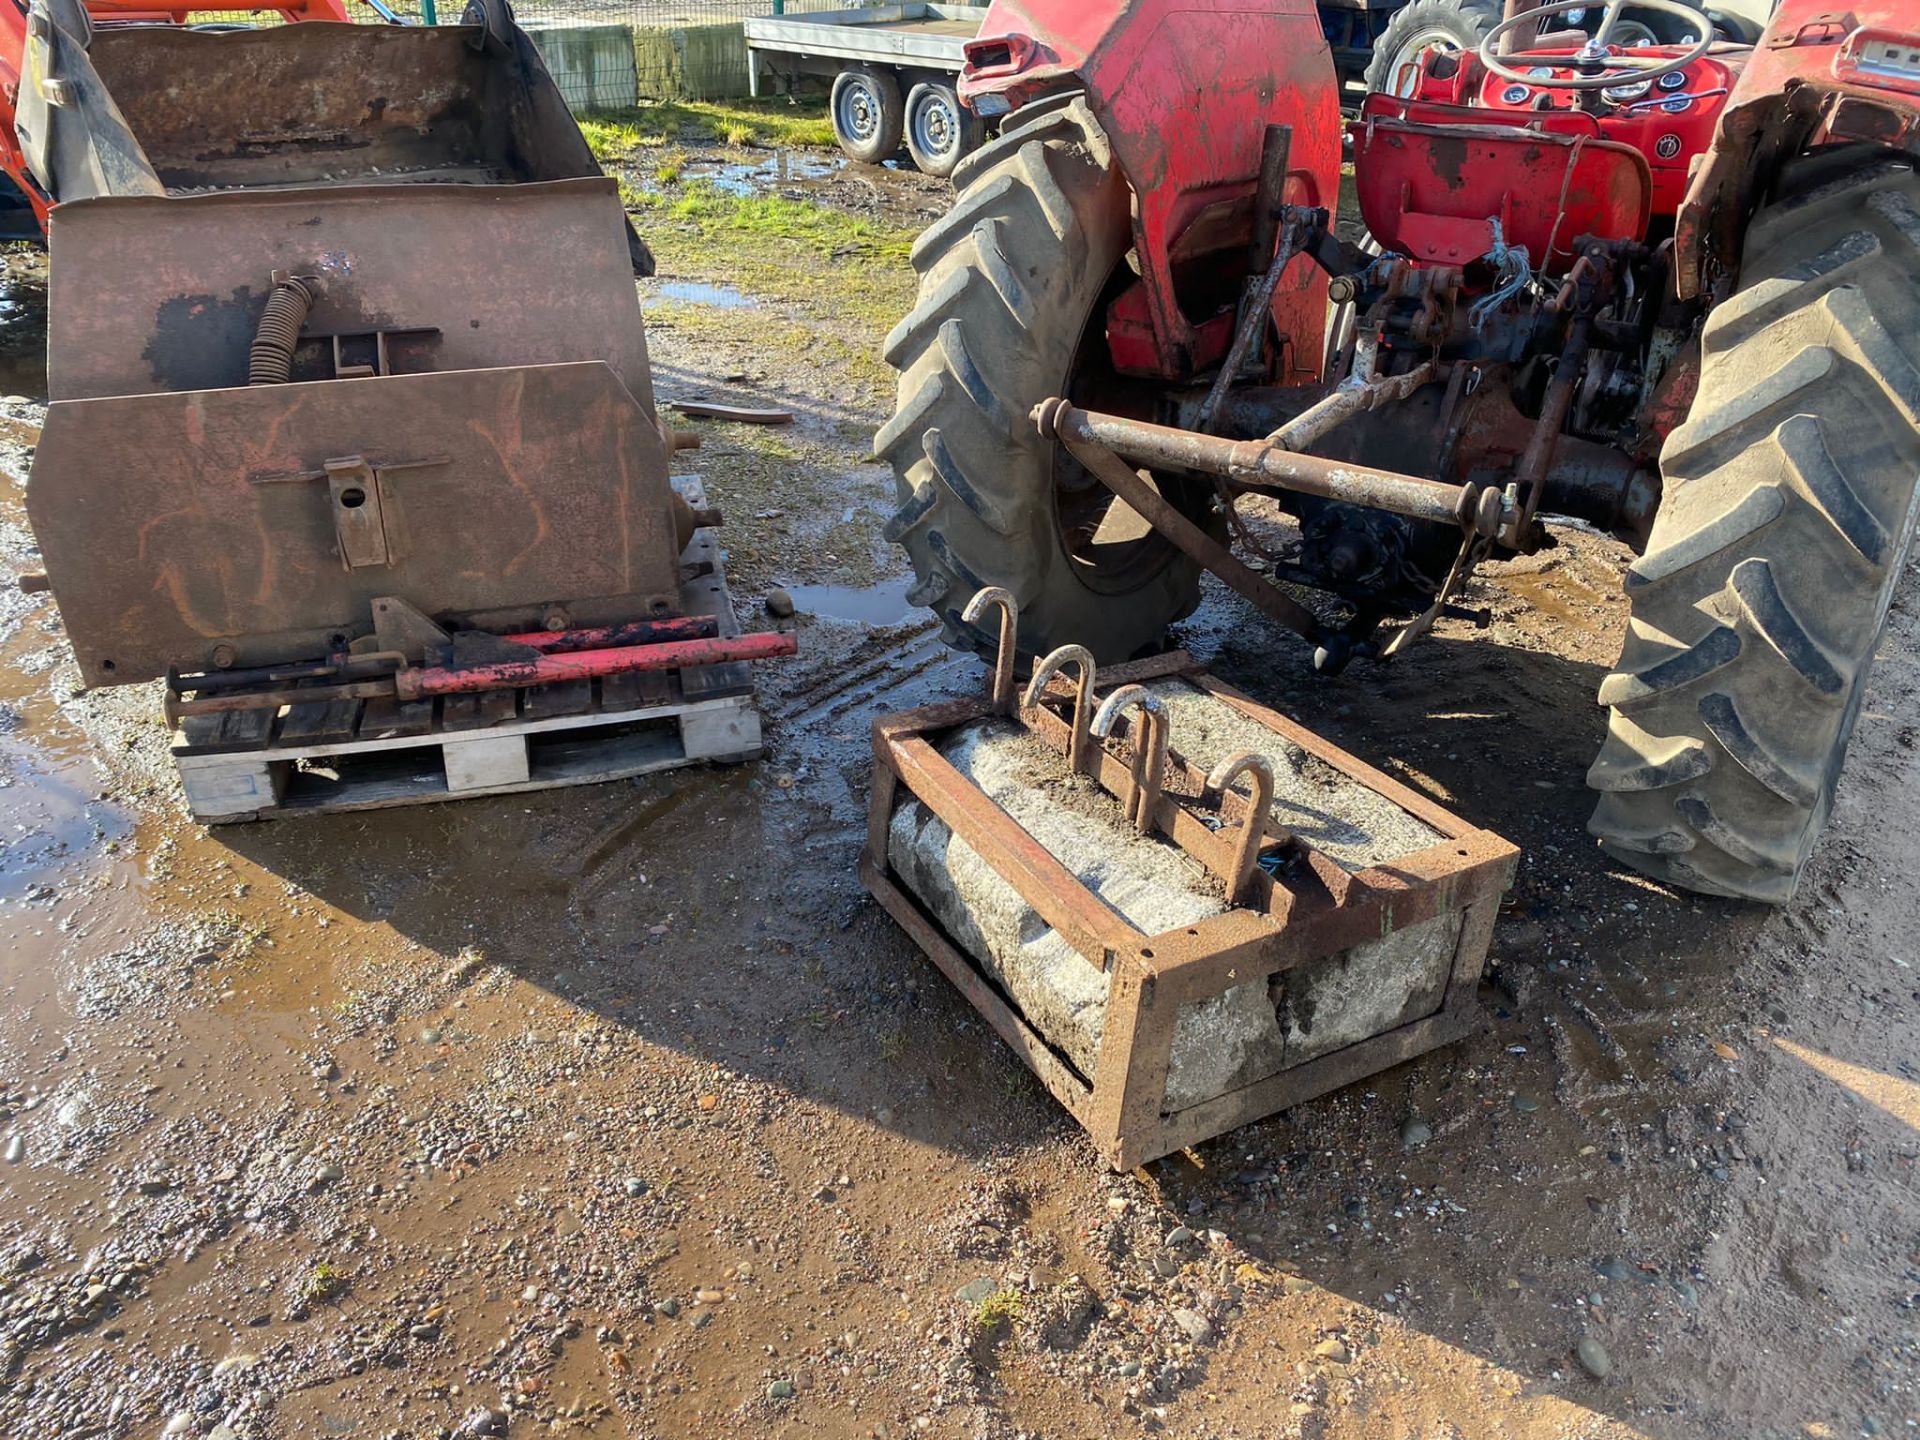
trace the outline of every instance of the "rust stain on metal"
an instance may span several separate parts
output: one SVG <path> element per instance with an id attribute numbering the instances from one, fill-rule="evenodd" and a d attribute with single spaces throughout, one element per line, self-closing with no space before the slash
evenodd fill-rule
<path id="1" fill-rule="evenodd" d="M 1463 172 L 1468 156 L 1468 142 L 1464 137 L 1457 135 L 1434 136 L 1429 146 L 1429 153 L 1434 174 L 1451 190 L 1459 190 L 1465 182 Z"/>
<path id="2" fill-rule="evenodd" d="M 677 542 L 660 433 L 603 363 L 580 363 L 56 402 L 50 409 L 28 508 L 88 683 L 116 683 L 204 665 L 214 643 L 230 643 L 242 665 L 311 659 L 373 629 L 371 600 L 401 594 L 420 611 L 482 628 L 534 629 L 556 604 L 582 625 L 613 625 L 652 615 L 677 600 Z M 376 478 L 380 526 L 365 550 L 343 550 L 341 518 L 370 508 L 341 506 L 324 461 L 361 453 Z M 315 477 L 254 484 L 259 473 Z M 425 454 L 445 456 L 444 464 L 406 465 Z M 369 439 L 385 439 L 384 453 L 359 450 Z"/>

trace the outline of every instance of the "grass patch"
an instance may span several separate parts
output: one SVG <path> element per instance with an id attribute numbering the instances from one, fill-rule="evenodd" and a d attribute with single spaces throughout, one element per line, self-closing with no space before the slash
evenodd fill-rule
<path id="1" fill-rule="evenodd" d="M 302 1287 L 302 1298 L 313 1303 L 323 1303 L 335 1299 L 344 1294 L 348 1287 L 347 1276 L 328 1261 L 323 1260 L 314 1264 L 305 1278 Z"/>
<path id="2" fill-rule="evenodd" d="M 810 449 L 804 449 L 790 438 L 791 432 L 783 427 L 742 424 L 730 424 L 726 430 L 729 447 L 769 460 L 784 462 L 799 462 L 808 458 Z"/>
<path id="3" fill-rule="evenodd" d="M 859 248 L 876 258 L 906 261 L 915 231 L 824 205 L 774 194 L 735 195 L 702 180 L 693 180 L 672 196 L 645 192 L 630 195 L 631 208 L 650 219 L 688 222 L 712 238 L 789 243 L 829 256 Z"/>
<path id="4" fill-rule="evenodd" d="M 640 234 L 655 252 L 661 277 L 730 285 L 762 299 L 795 308 L 818 323 L 797 324 L 783 317 L 749 309 L 727 312 L 705 307 L 663 309 L 662 302 L 650 302 L 648 309 L 705 334 L 734 330 L 750 348 L 788 346 L 811 355 L 822 368 L 840 364 L 882 401 L 890 394 L 895 378 L 878 356 L 881 339 L 913 305 L 917 280 L 907 259 L 915 230 L 806 201 L 775 195 L 736 196 L 694 179 L 663 195 L 622 184 L 622 193 Z"/>
<path id="5" fill-rule="evenodd" d="M 862 317 L 833 311 L 832 302 L 816 294 L 797 300 L 825 323 L 804 322 L 754 309 L 724 309 L 655 298 L 645 300 L 645 320 L 650 327 L 672 328 L 697 337 L 704 343 L 748 353 L 764 350 L 806 356 L 822 375 L 844 376 L 859 387 L 866 404 L 882 409 L 890 408 L 897 377 L 878 352 L 887 329 L 911 306 L 911 275 L 900 304 L 885 316 Z M 723 265 L 704 273 L 693 268 L 683 255 L 665 250 L 644 227 L 642 233 L 662 256 L 661 269 L 676 278 L 740 279 L 738 270 L 730 276 Z M 844 281 L 835 273 L 830 286 L 834 293 L 859 281 Z M 766 455 L 738 456 L 745 463 L 767 464 Z M 715 454 L 710 451 L 700 468 L 711 469 Z M 871 437 L 858 430 L 861 446 Z"/>
<path id="6" fill-rule="evenodd" d="M 980 1303 L 974 1318 L 976 1328 L 984 1334 L 996 1334 L 1011 1327 L 1019 1318 L 1022 1306 L 1020 1293 L 1011 1287 L 994 1292 Z"/>
<path id="7" fill-rule="evenodd" d="M 645 142 L 638 126 L 611 118 L 583 118 L 577 122 L 594 160 L 604 166 L 628 157 Z M 654 144 L 662 144 L 665 140 L 654 140 Z"/>
<path id="8" fill-rule="evenodd" d="M 837 144 L 823 104 L 797 105 L 783 98 L 723 102 L 664 102 L 582 119 L 579 125 L 596 159 L 604 163 L 627 157 L 639 148 L 679 142 L 711 143 L 743 148 L 751 146 L 774 147 L 830 148 Z"/>
<path id="9" fill-rule="evenodd" d="M 778 195 L 737 196 L 695 179 L 680 186 L 670 196 L 623 186 L 623 197 L 643 238 L 654 248 L 662 276 L 728 283 L 763 297 L 799 304 L 826 318 L 858 320 L 885 333 L 911 306 L 916 282 L 907 258 L 916 231 L 834 208 Z"/>
<path id="10" fill-rule="evenodd" d="M 218 907 L 204 913 L 200 918 L 216 945 L 222 945 L 228 960 L 243 960 L 251 957 L 261 944 L 272 944 L 267 926 L 248 918 L 228 907 Z"/>
<path id="11" fill-rule="evenodd" d="M 997 1082 L 1002 1096 L 1011 1102 L 1018 1101 L 1030 1095 L 1033 1078 L 1030 1072 L 1023 1066 L 999 1066 L 1000 1071 Z"/>

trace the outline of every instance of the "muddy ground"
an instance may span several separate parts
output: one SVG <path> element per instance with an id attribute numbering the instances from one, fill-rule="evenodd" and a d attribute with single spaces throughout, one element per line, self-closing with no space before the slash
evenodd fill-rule
<path id="1" fill-rule="evenodd" d="M 725 510 L 736 597 L 750 611 L 777 585 L 799 600 L 802 655 L 760 673 L 770 746 L 764 762 L 513 798 L 203 830 L 183 818 L 151 690 L 80 694 L 51 601 L 5 592 L 0 625 L 0 1433 L 10 1437 L 476 1435 L 1114 1437 L 1836 1437 L 1920 1431 L 1920 943 L 1914 936 L 1920 590 L 1901 592 L 1826 842 L 1796 902 L 1778 911 L 1670 893 L 1602 862 L 1585 835 L 1583 772 L 1603 730 L 1592 692 L 1619 641 L 1621 551 L 1591 538 L 1487 574 L 1491 629 L 1450 625 L 1394 667 L 1314 679 L 1303 647 L 1215 589 L 1177 638 L 1220 673 L 1523 846 L 1526 855 L 1495 941 L 1484 1034 L 1179 1156 L 1118 1176 L 855 882 L 872 716 L 979 686 L 981 666 L 943 649 L 880 533 L 892 486 L 864 449 L 888 404 L 872 311 L 726 281 L 727 261 L 669 223 L 651 232 L 664 274 L 642 286 L 662 399 L 707 395 L 793 408 L 791 430 L 701 424 L 705 447 L 676 457 Z M 21 488 L 37 398 L 39 269 L 14 255 L 0 407 L 0 564 L 34 570 Z M 812 197 L 911 227 L 940 203 L 929 181 L 836 169 L 844 194 Z M 888 297 L 901 282 L 859 244 L 805 264 Z"/>

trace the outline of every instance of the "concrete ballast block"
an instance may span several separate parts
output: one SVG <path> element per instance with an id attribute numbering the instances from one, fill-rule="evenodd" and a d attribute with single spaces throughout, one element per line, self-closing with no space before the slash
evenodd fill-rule
<path id="1" fill-rule="evenodd" d="M 1185 1108 L 1432 1013 L 1441 1003 L 1460 933 L 1461 916 L 1451 913 L 1269 977 L 1263 975 L 1183 1008 L 1176 1023 L 1165 1102 L 1171 1111 Z M 1146 935 L 1186 927 L 1226 909 L 1221 885 L 1200 864 L 1163 838 L 1141 838 L 1125 823 L 1118 804 L 1090 781 L 1067 775 L 1063 758 L 1013 722 L 995 720 L 961 728 L 939 743 L 942 754 L 1108 906 Z M 920 802 L 907 796 L 890 820 L 889 866 L 953 941 L 1003 988 L 1032 1027 L 1088 1077 L 1096 1071 L 1111 978 L 1070 947 L 979 854 Z M 1241 748 L 1268 753 L 1276 773 L 1275 819 L 1354 871 L 1426 848 L 1443 837 L 1396 805 L 1185 681 L 1155 684 L 1172 715 L 1173 747 L 1202 768 Z"/>

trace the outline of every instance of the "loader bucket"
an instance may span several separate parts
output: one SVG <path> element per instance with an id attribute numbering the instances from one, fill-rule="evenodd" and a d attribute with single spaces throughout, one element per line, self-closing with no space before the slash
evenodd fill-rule
<path id="1" fill-rule="evenodd" d="M 499 630 L 620 623 L 667 612 L 679 599 L 679 548 L 623 210 L 523 35 L 493 54 L 472 45 L 480 31 L 310 24 L 239 33 L 101 29 L 83 51 L 55 26 L 53 59 L 74 82 L 49 131 L 62 195 L 49 224 L 49 412 L 30 481 L 29 512 L 83 674 L 89 685 L 131 682 L 168 673 L 301 662 L 373 644 L 377 602 L 390 598 L 445 625 Z"/>
<path id="2" fill-rule="evenodd" d="M 512 184 L 600 175 L 599 168 L 533 44 L 516 28 L 501 35 L 478 27 L 376 27 L 320 22 L 218 33 L 161 26 L 94 28 L 72 0 L 41 0 L 30 26 L 29 59 L 57 84 L 58 105 L 47 103 L 47 86 L 23 85 L 16 128 L 34 174 L 58 203 L 107 195 L 203 193 L 208 190 L 376 182 Z M 631 237 L 637 272 L 651 273 L 651 256 Z"/>

